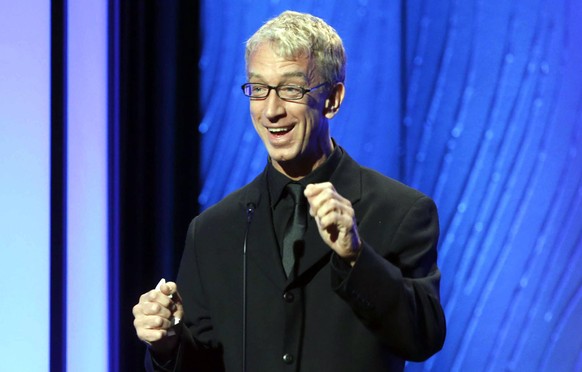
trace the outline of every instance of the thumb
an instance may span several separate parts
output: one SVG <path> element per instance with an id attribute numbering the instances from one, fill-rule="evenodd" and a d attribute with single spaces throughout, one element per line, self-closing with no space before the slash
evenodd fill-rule
<path id="1" fill-rule="evenodd" d="M 174 294 L 177 293 L 177 286 L 175 282 L 169 281 L 164 283 L 159 288 L 162 293 L 167 296 L 173 297 Z"/>
<path id="2" fill-rule="evenodd" d="M 168 296 L 170 296 L 175 306 L 175 310 L 173 312 L 173 317 L 181 319 L 183 318 L 184 311 L 181 297 L 179 293 L 178 288 L 176 283 L 170 281 L 161 286 L 160 291 Z"/>

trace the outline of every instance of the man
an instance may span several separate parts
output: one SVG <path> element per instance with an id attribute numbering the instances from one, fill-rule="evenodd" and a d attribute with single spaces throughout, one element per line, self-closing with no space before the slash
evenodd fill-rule
<path id="1" fill-rule="evenodd" d="M 342 41 L 334 30 L 322 20 L 307 14 L 284 12 L 261 27 L 247 42 L 246 53 L 248 83 L 243 85 L 243 93 L 249 97 L 252 121 L 269 154 L 267 167 L 256 179 L 195 218 L 190 226 L 177 280 L 144 294 L 133 309 L 138 337 L 150 345 L 146 364 L 154 370 L 265 371 L 389 371 L 403 369 L 405 360 L 422 361 L 441 349 L 445 335 L 445 320 L 439 300 L 440 273 L 436 265 L 438 226 L 436 209 L 432 200 L 417 191 L 359 165 L 330 138 L 329 122 L 337 113 L 344 98 L 345 56 Z"/>

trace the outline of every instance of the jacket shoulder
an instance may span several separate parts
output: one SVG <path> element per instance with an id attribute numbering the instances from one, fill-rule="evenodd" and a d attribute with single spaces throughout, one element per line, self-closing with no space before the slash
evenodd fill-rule
<path id="1" fill-rule="evenodd" d="M 261 194 L 260 190 L 263 177 L 262 173 L 252 181 L 246 185 L 234 191 L 227 195 L 219 201 L 202 212 L 198 215 L 197 219 L 204 219 L 227 218 L 233 215 L 239 214 L 246 211 L 251 204 L 256 207 L 261 199 Z"/>
<path id="2" fill-rule="evenodd" d="M 429 198 L 429 197 L 420 191 L 411 187 L 400 181 L 380 173 L 372 169 L 361 166 L 362 186 L 364 192 L 371 192 L 375 190 L 379 193 L 385 193 L 395 197 L 403 198 L 405 200 L 409 199 L 414 200 L 424 197 Z"/>

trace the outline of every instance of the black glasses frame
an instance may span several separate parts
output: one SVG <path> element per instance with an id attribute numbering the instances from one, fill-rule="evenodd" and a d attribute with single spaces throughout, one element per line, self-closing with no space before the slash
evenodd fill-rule
<path id="1" fill-rule="evenodd" d="M 271 90 L 275 90 L 278 97 L 284 100 L 290 101 L 294 101 L 302 99 L 306 94 L 322 87 L 328 84 L 328 82 L 325 82 L 310 88 L 305 88 L 300 86 L 289 84 L 282 85 L 276 86 L 272 86 L 267 84 L 259 83 L 246 83 L 241 86 L 244 95 L 250 98 L 255 99 L 265 99 L 270 95 Z M 301 91 L 301 95 L 296 98 L 291 98 L 281 97 L 280 90 L 287 87 L 291 87 L 299 89 Z M 252 92 L 252 86 L 259 86 L 267 88 L 267 92 L 263 95 L 259 96 L 253 96 L 252 94 L 248 94 L 248 90 Z"/>

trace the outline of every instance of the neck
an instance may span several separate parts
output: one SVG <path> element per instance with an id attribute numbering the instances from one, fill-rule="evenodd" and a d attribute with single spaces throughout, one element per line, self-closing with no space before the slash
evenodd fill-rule
<path id="1" fill-rule="evenodd" d="M 333 150 L 333 143 L 330 137 L 327 140 L 322 142 L 312 154 L 304 154 L 300 159 L 296 159 L 284 162 L 272 162 L 275 169 L 284 174 L 291 179 L 295 181 L 302 179 L 323 164 L 330 155 Z"/>

